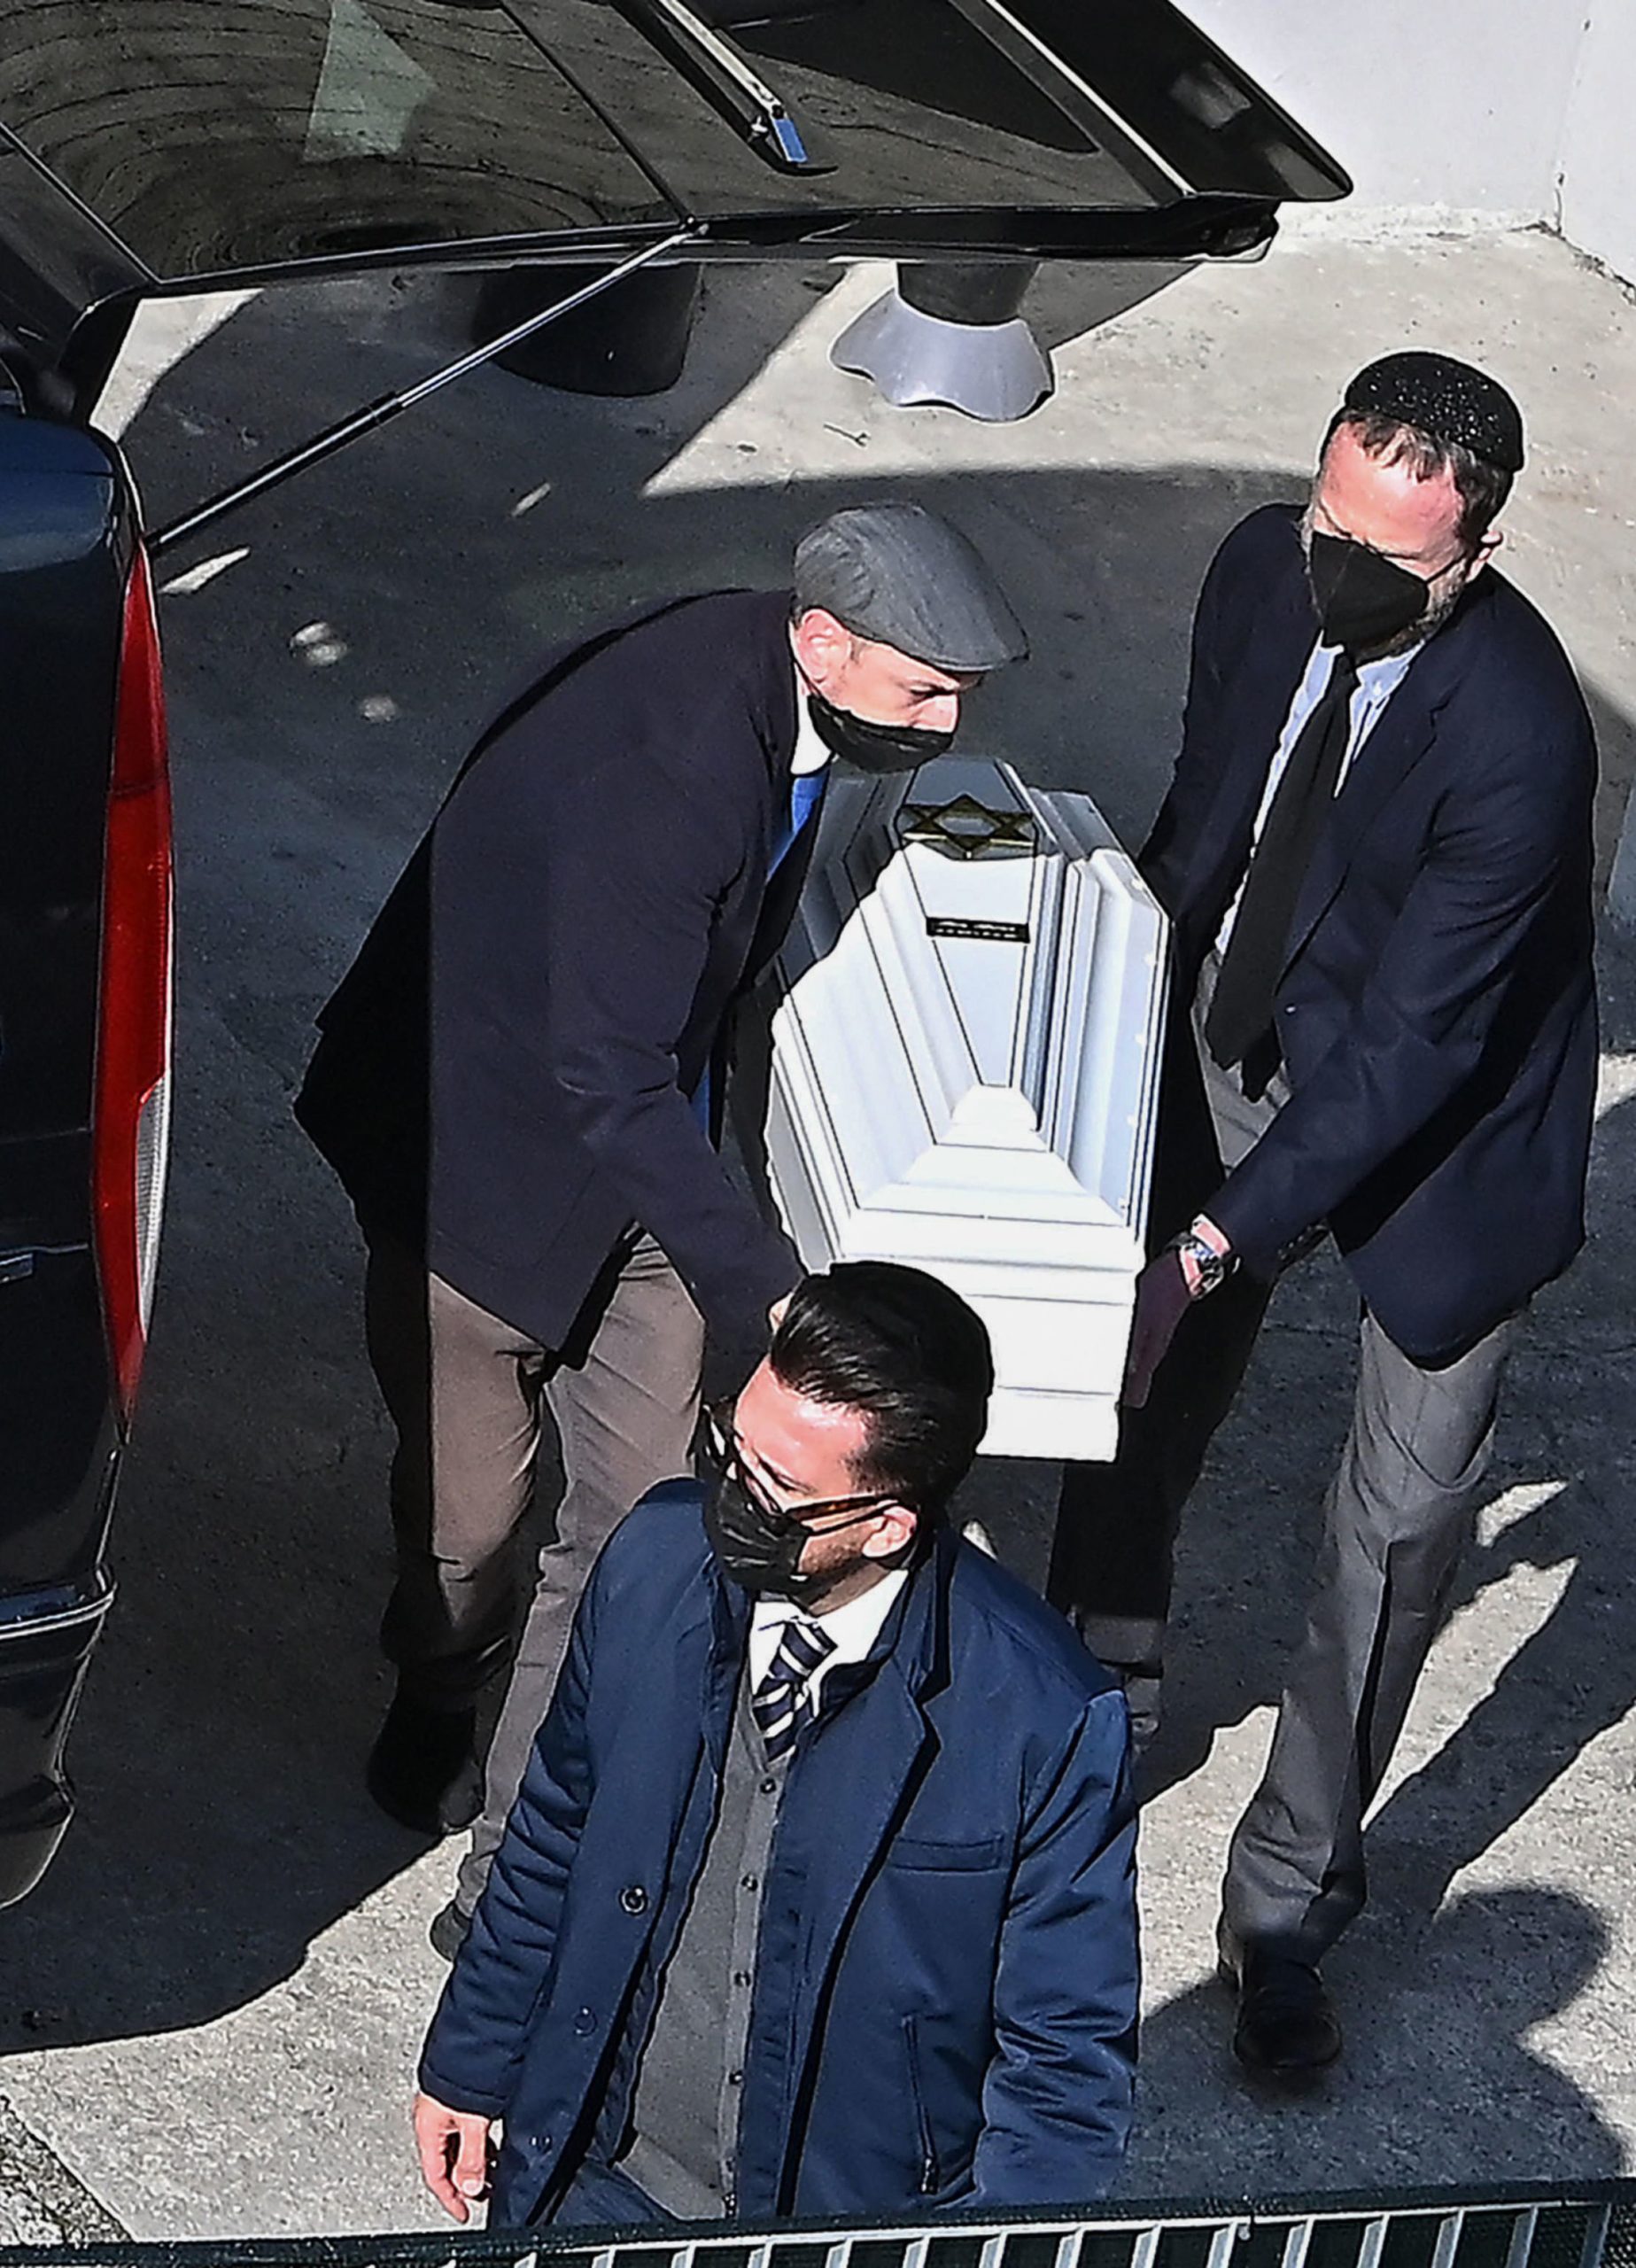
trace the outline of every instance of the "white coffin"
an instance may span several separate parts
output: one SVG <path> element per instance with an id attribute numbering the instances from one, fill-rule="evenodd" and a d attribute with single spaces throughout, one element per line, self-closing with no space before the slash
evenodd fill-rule
<path id="1" fill-rule="evenodd" d="M 833 780 L 801 908 L 763 997 L 769 1026 L 764 1169 L 786 1225 L 809 1268 L 863 1257 L 900 1260 L 933 1271 L 969 1300 L 990 1329 L 998 1378 L 985 1453 L 1082 1460 L 1111 1458 L 1147 1203 L 1167 974 L 1165 918 L 1089 797 L 1027 788 L 1008 765 L 948 758 L 887 781 Z"/>

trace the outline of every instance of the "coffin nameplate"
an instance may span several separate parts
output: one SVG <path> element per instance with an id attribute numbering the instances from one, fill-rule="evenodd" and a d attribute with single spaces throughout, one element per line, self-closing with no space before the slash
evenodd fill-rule
<path id="1" fill-rule="evenodd" d="M 1027 923 L 978 920 L 942 915 L 929 915 L 926 926 L 928 936 L 974 939 L 1026 944 L 1030 937 Z"/>

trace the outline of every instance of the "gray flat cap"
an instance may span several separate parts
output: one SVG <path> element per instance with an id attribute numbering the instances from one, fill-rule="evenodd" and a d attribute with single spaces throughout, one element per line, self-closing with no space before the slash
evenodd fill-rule
<path id="1" fill-rule="evenodd" d="M 955 672 L 986 672 L 1027 656 L 1028 640 L 1000 589 L 969 540 L 942 517 L 911 501 L 889 501 L 840 509 L 806 532 L 795 548 L 794 578 L 796 609 L 822 608 L 856 635 L 891 646 L 918 661 Z"/>

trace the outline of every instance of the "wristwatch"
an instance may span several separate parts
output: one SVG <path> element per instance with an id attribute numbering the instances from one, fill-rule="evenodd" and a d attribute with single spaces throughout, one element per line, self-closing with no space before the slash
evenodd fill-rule
<path id="1" fill-rule="evenodd" d="M 1192 1265 L 1194 1275 L 1190 1295 L 1197 1300 L 1217 1289 L 1231 1275 L 1237 1264 L 1237 1254 L 1220 1253 L 1202 1237 L 1190 1229 L 1175 1237 L 1168 1247 Z"/>

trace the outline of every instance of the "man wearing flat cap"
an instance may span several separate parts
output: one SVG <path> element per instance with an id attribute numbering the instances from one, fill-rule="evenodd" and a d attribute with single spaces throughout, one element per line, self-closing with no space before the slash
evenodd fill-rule
<path id="1" fill-rule="evenodd" d="M 376 1800 L 407 1826 L 435 1835 L 470 1823 L 477 1809 L 474 1710 L 516 1635 L 512 1539 L 527 1509 L 547 1414 L 554 1421 L 566 1480 L 488 1761 L 486 1803 L 445 1947 L 471 1908 L 551 1690 L 584 1578 L 610 1529 L 649 1487 L 687 1468 L 705 1329 L 747 1369 L 800 1264 L 725 1169 L 712 1138 L 724 1101 L 718 1046 L 729 1009 L 780 943 L 802 886 L 831 752 L 870 769 L 910 768 L 948 745 L 965 695 L 990 670 L 1027 652 L 1018 621 L 967 539 L 919 505 L 888 501 L 834 513 L 796 546 L 793 588 L 679 598 L 582 638 L 555 656 L 483 737 L 320 1021 L 322 1035 L 296 1108 L 352 1197 L 367 1243 L 366 1325 L 370 1358 L 399 1438 L 391 1481 L 399 1569 L 383 1630 L 398 1689 L 367 1775 Z"/>
<path id="2" fill-rule="evenodd" d="M 1365 1901 L 1362 1821 L 1403 1723 L 1487 1462 L 1501 1374 L 1520 1317 L 1578 1249 L 1597 1061 L 1591 905 L 1593 729 L 1568 661 L 1540 615 L 1493 567 L 1494 519 L 1524 458 L 1518 408 L 1493 377 L 1438 353 L 1397 353 L 1361 371 L 1330 426 L 1307 506 L 1260 509 L 1229 534 L 1209 571 L 1197 612 L 1182 753 L 1142 864 L 1175 924 L 1175 981 L 1151 1214 L 1155 1254 L 1139 1284 L 1118 1460 L 1066 1474 L 1050 1586 L 1098 1657 L 1121 1668 L 1137 1715 L 1154 1720 L 1175 1530 L 1213 1433 L 1232 1403 L 1273 1284 L 1290 1262 L 1330 1232 L 1361 1296 L 1361 1361 L 1351 1431 L 1325 1503 L 1315 1599 L 1282 1701 L 1266 1774 L 1231 1841 L 1219 1937 L 1223 1974 L 1238 1995 L 1235 2052 L 1260 2078 L 1300 2084 L 1335 2059 L 1342 2043 L 1318 1963 Z"/>

